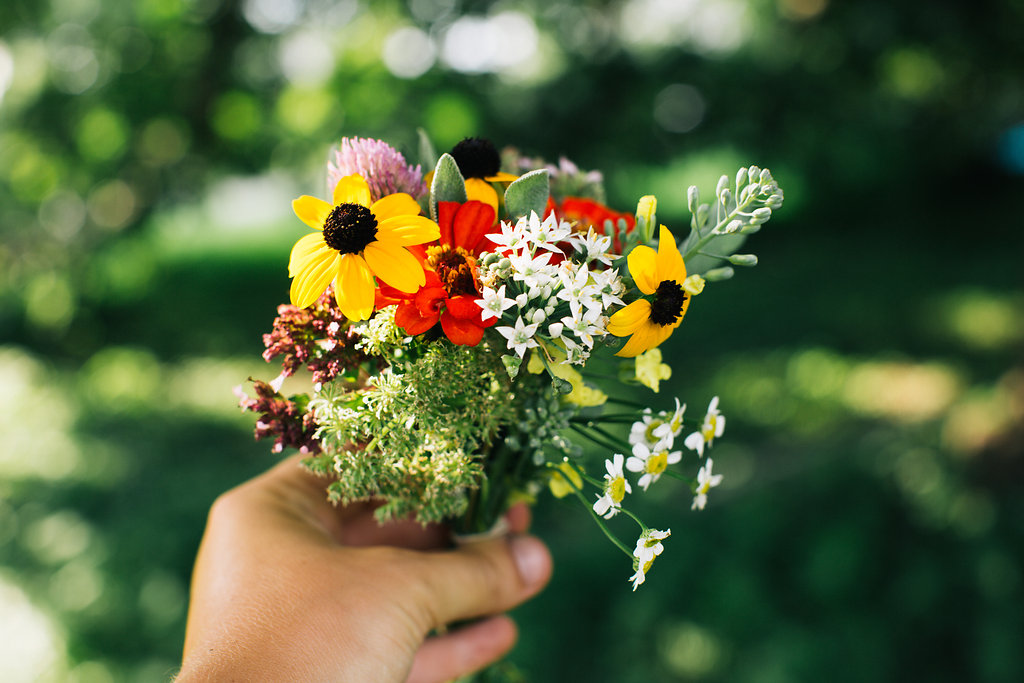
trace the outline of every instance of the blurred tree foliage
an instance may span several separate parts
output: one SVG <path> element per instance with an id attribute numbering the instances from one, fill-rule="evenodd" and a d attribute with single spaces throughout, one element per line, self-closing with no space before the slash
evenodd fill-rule
<path id="1" fill-rule="evenodd" d="M 167 679 L 180 652 L 188 574 L 207 508 L 217 493 L 266 467 L 274 458 L 247 440 L 248 418 L 235 414 L 229 389 L 250 374 L 273 374 L 259 363 L 260 337 L 287 291 L 284 255 L 298 232 L 288 201 L 299 193 L 322 194 L 325 149 L 343 135 L 386 137 L 415 158 L 418 125 L 443 149 L 471 134 L 605 171 L 610 204 L 628 211 L 640 194 L 657 193 L 662 221 L 683 226 L 688 183 L 710 190 L 717 175 L 751 162 L 770 167 L 787 192 L 787 205 L 751 245 L 763 264 L 741 279 L 708 289 L 669 348 L 677 374 L 655 407 L 677 391 L 697 409 L 719 393 L 731 429 L 714 453 L 728 484 L 703 515 L 688 515 L 689 501 L 653 496 L 649 517 L 673 527 L 672 543 L 642 590 L 631 594 L 621 562 L 576 510 L 545 501 L 538 512 L 539 533 L 558 544 L 556 581 L 541 599 L 519 611 L 524 637 L 513 657 L 536 680 L 670 681 L 911 680 L 1011 681 L 1024 679 L 1022 458 L 1024 303 L 1018 199 L 1024 170 L 1024 2 L 935 2 L 925 7 L 879 0 L 645 0 L 524 2 L 300 0 L 6 0 L 0 7 L 0 398 L 0 599 L 10 606 L 0 631 L 20 635 L 0 647 L 3 680 L 135 681 Z"/>

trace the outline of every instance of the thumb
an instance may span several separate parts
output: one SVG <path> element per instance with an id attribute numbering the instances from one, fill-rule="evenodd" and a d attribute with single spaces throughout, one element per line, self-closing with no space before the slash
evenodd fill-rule
<path id="1" fill-rule="evenodd" d="M 551 577 L 552 561 L 548 548 L 538 539 L 531 536 L 514 536 L 506 538 L 466 545 L 451 551 L 418 555 L 422 564 L 415 573 L 418 577 L 426 630 L 437 628 L 454 621 L 503 612 L 519 604 L 539 592 Z"/>

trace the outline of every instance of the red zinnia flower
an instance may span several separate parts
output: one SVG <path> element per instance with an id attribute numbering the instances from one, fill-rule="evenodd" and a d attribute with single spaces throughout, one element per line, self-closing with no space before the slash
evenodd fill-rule
<path id="1" fill-rule="evenodd" d="M 480 342 L 485 328 L 494 324 L 497 319 L 482 320 L 483 309 L 476 302 L 481 300 L 477 271 L 477 256 L 491 245 L 483 237 L 492 231 L 496 215 L 492 207 L 480 201 L 469 201 L 462 204 L 451 202 L 438 202 L 438 221 L 440 236 L 438 243 L 408 247 L 424 265 L 426 283 L 411 295 L 379 282 L 377 308 L 397 303 L 395 322 L 412 336 L 425 332 L 440 322 L 445 335 L 455 344 L 474 346 Z"/>
<path id="2" fill-rule="evenodd" d="M 625 220 L 626 224 L 625 234 L 635 229 L 635 217 L 631 214 L 615 211 L 604 205 L 592 199 L 576 197 L 567 197 L 557 204 L 549 198 L 546 213 L 554 212 L 558 219 L 575 223 L 575 231 L 586 233 L 591 226 L 598 232 L 603 232 L 605 221 L 610 219 L 616 227 L 620 218 Z M 613 247 L 616 253 L 621 253 L 622 246 L 617 228 L 613 237 Z"/>

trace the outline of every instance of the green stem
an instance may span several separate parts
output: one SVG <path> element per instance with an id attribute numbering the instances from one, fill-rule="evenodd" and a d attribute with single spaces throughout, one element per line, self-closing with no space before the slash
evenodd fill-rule
<path id="1" fill-rule="evenodd" d="M 752 203 L 752 199 L 748 198 L 742 206 L 738 206 L 716 223 L 715 227 L 710 230 L 707 235 L 700 238 L 683 256 L 684 262 L 689 260 L 714 238 L 720 236 L 717 231 L 729 223 L 735 216 L 739 215 Z M 717 207 L 721 205 L 716 202 L 716 218 L 720 210 Z"/>
<path id="2" fill-rule="evenodd" d="M 581 426 L 577 424 L 570 424 L 570 427 L 576 432 L 593 443 L 613 452 L 618 452 L 618 446 L 613 443 L 608 443 L 596 437 L 587 431 Z"/>
<path id="3" fill-rule="evenodd" d="M 569 477 L 563 477 L 569 484 L 575 495 L 588 511 L 592 518 L 609 540 L 626 554 L 632 561 L 634 556 L 632 551 L 627 548 L 608 528 L 601 517 L 593 510 L 593 506 L 587 501 L 582 492 Z M 583 474 L 577 466 L 570 461 L 567 461 L 579 474 Z M 549 463 L 548 468 L 558 469 L 556 465 Z"/>
<path id="4" fill-rule="evenodd" d="M 612 443 L 618 443 L 618 445 L 624 447 L 625 451 L 631 452 L 631 447 L 627 442 L 616 436 L 608 432 L 598 425 L 594 424 L 589 427 Z"/>

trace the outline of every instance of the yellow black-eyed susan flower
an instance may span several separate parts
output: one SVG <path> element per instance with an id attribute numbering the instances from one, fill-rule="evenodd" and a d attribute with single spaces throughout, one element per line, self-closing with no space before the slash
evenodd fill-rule
<path id="1" fill-rule="evenodd" d="M 334 282 L 336 301 L 343 314 L 353 320 L 368 320 L 374 309 L 375 277 L 403 292 L 414 292 L 426 282 L 423 267 L 405 247 L 437 240 L 440 233 L 437 224 L 421 215 L 418 203 L 407 193 L 395 193 L 372 202 L 368 184 L 362 176 L 355 174 L 340 178 L 333 191 L 333 204 L 312 196 L 305 195 L 293 201 L 293 209 L 301 220 L 316 231 L 298 240 L 292 249 L 289 264 L 289 275 L 293 278 L 290 293 L 292 304 L 303 309 L 310 305 Z"/>
<path id="2" fill-rule="evenodd" d="M 690 303 L 690 295 L 683 288 L 687 275 L 685 264 L 672 234 L 665 226 L 661 226 L 658 250 L 642 245 L 635 247 L 627 257 L 628 268 L 638 289 L 645 295 L 654 297 L 638 299 L 615 313 L 609 318 L 608 331 L 615 336 L 630 338 L 616 354 L 622 357 L 633 357 L 658 346 L 667 339 L 681 322 Z"/>

